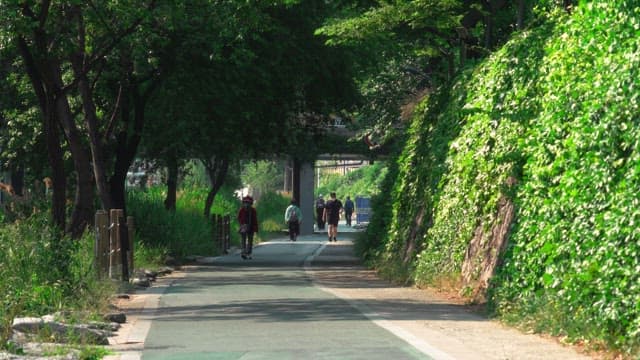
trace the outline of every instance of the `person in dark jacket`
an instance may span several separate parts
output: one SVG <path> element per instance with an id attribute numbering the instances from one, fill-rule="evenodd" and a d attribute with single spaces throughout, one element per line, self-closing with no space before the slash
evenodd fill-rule
<path id="1" fill-rule="evenodd" d="M 315 202 L 316 216 L 317 226 L 318 230 L 323 230 L 325 225 L 323 218 L 325 203 L 324 199 L 322 194 L 320 194 L 316 200 Z"/>
<path id="2" fill-rule="evenodd" d="M 240 228 L 240 232 L 242 239 L 242 250 L 241 257 L 244 259 L 252 259 L 252 252 L 254 235 L 258 230 L 258 225 L 257 212 L 253 206 L 253 198 L 250 196 L 245 196 L 242 200 L 242 205 L 238 213 L 237 218 Z"/>
<path id="3" fill-rule="evenodd" d="M 328 241 L 331 242 L 332 241 L 337 242 L 337 238 L 338 225 L 342 208 L 342 203 L 336 197 L 336 193 L 331 191 L 330 195 L 330 199 L 325 203 L 325 207 L 323 217 L 324 221 L 328 224 Z"/>
<path id="4" fill-rule="evenodd" d="M 352 200 L 351 201 L 350 196 L 347 196 L 344 205 L 344 209 L 346 225 L 351 227 L 352 221 L 352 216 L 354 209 L 354 204 Z"/>

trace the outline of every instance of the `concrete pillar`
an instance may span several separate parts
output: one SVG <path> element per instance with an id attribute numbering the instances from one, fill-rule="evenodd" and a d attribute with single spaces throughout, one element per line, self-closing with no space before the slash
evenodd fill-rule
<path id="1" fill-rule="evenodd" d="M 303 215 L 303 222 L 300 229 L 301 235 L 308 235 L 313 234 L 314 230 L 314 170 L 312 162 L 306 162 L 301 164 L 300 165 L 300 194 L 299 205 Z"/>

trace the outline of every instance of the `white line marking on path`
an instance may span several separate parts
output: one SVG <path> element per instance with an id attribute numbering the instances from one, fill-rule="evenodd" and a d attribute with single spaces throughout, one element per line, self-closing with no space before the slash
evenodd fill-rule
<path id="1" fill-rule="evenodd" d="M 346 301 L 364 315 L 375 324 L 385 329 L 408 343 L 424 354 L 436 360 L 456 360 L 453 357 L 429 344 L 428 342 L 415 336 L 401 327 L 393 324 L 392 321 L 384 320 L 382 316 L 371 309 L 367 306 L 351 299 L 343 297 L 333 290 L 320 285 L 316 282 L 312 281 L 315 287 L 316 287 Z M 308 273 L 312 271 L 311 264 L 316 257 L 321 253 L 328 243 L 323 243 L 314 253 L 306 258 L 304 262 L 304 270 Z M 310 273 L 309 278 L 313 279 Z"/>

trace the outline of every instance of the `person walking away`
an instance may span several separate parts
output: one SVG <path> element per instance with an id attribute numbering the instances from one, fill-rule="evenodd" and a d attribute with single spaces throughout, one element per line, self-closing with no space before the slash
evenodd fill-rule
<path id="1" fill-rule="evenodd" d="M 242 198 L 242 205 L 238 213 L 237 218 L 240 225 L 240 231 L 242 242 L 242 248 L 241 257 L 244 259 L 252 259 L 252 253 L 254 234 L 258 232 L 258 225 L 257 212 L 253 206 L 253 198 L 250 196 L 246 196 Z"/>
<path id="2" fill-rule="evenodd" d="M 347 196 L 344 205 L 345 220 L 347 226 L 351 226 L 351 220 L 354 209 L 354 204 L 352 200 L 351 201 L 350 196 Z"/>
<path id="3" fill-rule="evenodd" d="M 287 208 L 285 212 L 285 221 L 288 225 L 289 232 L 289 236 L 291 241 L 296 241 L 297 237 L 300 232 L 300 225 L 302 221 L 302 213 L 300 209 L 297 205 L 296 199 L 292 199 L 290 204 Z"/>
<path id="4" fill-rule="evenodd" d="M 325 204 L 323 216 L 324 221 L 328 224 L 328 241 L 331 242 L 332 241 L 337 242 L 338 225 L 342 208 L 342 203 L 336 197 L 336 192 L 330 192 L 330 198 Z"/>
<path id="5" fill-rule="evenodd" d="M 324 199 L 322 194 L 320 194 L 316 200 L 315 204 L 316 214 L 316 218 L 318 230 L 323 230 L 325 225 L 325 223 L 323 219 L 325 203 Z"/>

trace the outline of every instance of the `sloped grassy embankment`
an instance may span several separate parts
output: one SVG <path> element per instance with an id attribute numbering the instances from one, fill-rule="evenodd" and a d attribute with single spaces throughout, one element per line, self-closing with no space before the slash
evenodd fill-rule
<path id="1" fill-rule="evenodd" d="M 570 14 L 555 14 L 517 35 L 492 57 L 470 69 L 451 87 L 430 96 L 416 112 L 407 142 L 397 163 L 391 168 L 381 196 L 374 200 L 376 212 L 369 229 L 366 257 L 387 275 L 424 285 L 456 280 L 467 295 L 485 298 L 494 314 L 535 330 L 565 336 L 571 341 L 598 344 L 629 354 L 637 353 L 640 343 L 640 147 L 640 10 L 629 1 L 583 2 Z"/>

